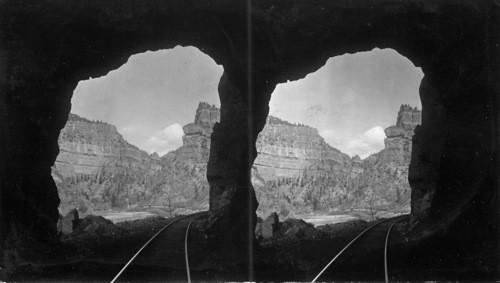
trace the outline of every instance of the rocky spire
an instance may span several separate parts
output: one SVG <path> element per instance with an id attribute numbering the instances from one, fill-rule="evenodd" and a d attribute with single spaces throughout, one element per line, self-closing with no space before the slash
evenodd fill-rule
<path id="1" fill-rule="evenodd" d="M 412 107 L 406 104 L 402 104 L 400 108 L 397 119 L 396 126 L 404 129 L 413 131 L 416 126 L 417 125 L 421 123 L 421 111 L 416 108 L 417 107 Z"/>
<path id="2" fill-rule="evenodd" d="M 213 126 L 214 124 L 220 120 L 220 111 L 215 105 L 211 105 L 205 102 L 200 102 L 196 111 L 194 123 L 198 125 L 209 125 Z"/>

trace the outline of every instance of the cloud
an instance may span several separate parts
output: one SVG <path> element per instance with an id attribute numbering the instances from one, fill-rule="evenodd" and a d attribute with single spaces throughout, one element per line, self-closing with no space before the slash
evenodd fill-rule
<path id="1" fill-rule="evenodd" d="M 318 115 L 322 114 L 326 112 L 326 110 L 322 105 L 318 104 L 308 107 L 305 111 L 305 115 L 309 117 Z"/>
<path id="2" fill-rule="evenodd" d="M 351 156 L 358 155 L 362 158 L 366 158 L 371 154 L 378 152 L 384 148 L 384 140 L 386 136 L 384 130 L 381 126 L 376 126 L 363 133 L 357 135 L 352 138 L 343 137 L 335 131 L 331 130 L 326 130 L 321 132 L 321 134 L 330 145 Z"/>
<path id="3" fill-rule="evenodd" d="M 372 154 L 377 152 L 384 148 L 384 140 L 386 136 L 384 130 L 381 126 L 376 126 L 372 128 L 361 134 L 356 136 L 345 144 L 345 152 L 351 156 L 355 155 L 359 155 L 361 158 L 365 158 Z"/>
<path id="4" fill-rule="evenodd" d="M 182 140 L 183 132 L 182 127 L 179 123 L 175 123 L 168 126 L 162 130 L 154 132 L 154 133 L 146 142 L 145 148 L 148 153 L 157 152 L 161 156 L 167 153 L 172 150 L 176 149 L 182 145 Z"/>

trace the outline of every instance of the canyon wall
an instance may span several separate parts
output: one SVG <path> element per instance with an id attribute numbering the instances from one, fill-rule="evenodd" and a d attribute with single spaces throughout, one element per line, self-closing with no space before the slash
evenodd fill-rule
<path id="1" fill-rule="evenodd" d="M 65 127 L 62 129 L 58 140 L 60 151 L 54 165 L 54 170 L 64 178 L 73 177 L 80 175 L 85 175 L 96 174 L 103 166 L 111 171 L 126 170 L 141 171 L 153 173 L 157 170 L 161 168 L 159 164 L 159 158 L 157 154 L 150 155 L 125 141 L 123 137 L 118 132 L 115 126 L 102 122 L 91 121 L 74 114 L 70 113 Z"/>
<path id="2" fill-rule="evenodd" d="M 252 168 L 253 182 L 275 180 L 281 178 L 297 178 L 307 171 L 310 176 L 322 175 L 326 172 L 334 172 L 334 174 L 344 174 L 348 172 L 354 176 L 362 171 L 360 164 L 354 161 L 346 154 L 328 145 L 318 133 L 317 129 L 304 125 L 293 124 L 275 117 L 269 116 L 263 130 L 258 136 L 256 146 L 258 155 Z M 184 126 L 183 146 L 176 150 L 167 154 L 165 158 L 172 161 L 188 163 L 200 168 L 206 167 L 210 150 L 210 137 L 213 128 L 220 118 L 220 110 L 214 106 L 201 102 L 196 111 L 194 122 Z"/>
<path id="3" fill-rule="evenodd" d="M 412 140 L 415 128 L 422 123 L 421 111 L 420 111 L 407 105 L 401 105 L 397 118 L 396 125 L 386 128 L 384 132 L 385 132 L 387 138 L 384 141 L 385 147 L 383 151 L 378 154 L 378 158 L 385 163 L 400 164 L 406 167 L 408 167 L 411 158 Z"/>
<path id="4" fill-rule="evenodd" d="M 408 105 L 402 105 L 397 115 L 396 124 L 385 129 L 386 138 L 384 140 L 385 147 L 379 152 L 371 155 L 362 161 L 363 172 L 358 177 L 353 179 L 350 185 L 355 192 L 364 196 L 353 201 L 358 207 L 363 206 L 370 208 L 378 207 L 378 209 L 399 212 L 409 213 L 411 201 L 411 188 L 408 180 L 412 149 L 412 139 L 414 135 L 415 128 L 421 123 L 421 111 Z"/>
<path id="5" fill-rule="evenodd" d="M 113 207 L 122 207 L 134 201 L 130 191 L 137 190 L 144 186 L 144 180 L 153 175 L 162 168 L 161 161 L 158 154 L 154 153 L 150 155 L 127 142 L 117 130 L 114 125 L 98 121 L 92 121 L 74 114 L 70 113 L 66 125 L 61 131 L 58 141 L 59 142 L 60 152 L 52 168 L 52 176 L 56 184 L 61 202 L 59 206 L 59 212 L 64 215 L 72 209 L 77 208 L 81 213 L 86 214 L 99 210 L 109 209 Z"/>
<path id="6" fill-rule="evenodd" d="M 210 138 L 213 126 L 220 120 L 220 110 L 214 106 L 203 102 L 200 102 L 196 111 L 194 122 L 183 126 L 184 137 L 182 137 L 183 145 L 179 148 L 167 154 L 165 158 L 169 161 L 188 163 L 188 164 L 195 165 L 195 167 L 206 171 L 206 168 L 209 157 L 210 149 Z"/>
<path id="7" fill-rule="evenodd" d="M 342 153 L 344 163 L 331 162 L 328 158 L 331 154 L 339 151 L 328 146 L 314 147 L 318 153 L 320 148 L 331 148 L 326 153 L 326 162 L 323 158 L 315 159 L 306 159 L 301 161 L 312 166 L 305 166 L 295 175 L 272 179 L 263 180 L 257 176 L 258 183 L 254 182 L 260 204 L 258 212 L 264 216 L 276 210 L 282 217 L 296 217 L 305 214 L 325 214 L 341 212 L 355 209 L 363 211 L 373 217 L 390 213 L 410 213 L 411 191 L 408 179 L 408 168 L 410 163 L 414 130 L 421 121 L 421 111 L 406 105 L 402 105 L 397 115 L 396 124 L 385 129 L 386 137 L 384 141 L 385 148 L 363 160 L 356 156 L 351 158 Z M 283 147 L 288 149 L 287 145 L 296 143 L 291 139 L 280 139 Z M 314 134 L 309 133 L 313 144 L 316 139 Z M 289 155 L 284 154 L 281 159 L 288 160 Z M 324 144 L 323 138 L 319 138 L 321 142 L 316 144 Z M 269 133 L 264 129 L 261 134 Z M 310 155 L 315 156 L 313 151 Z"/>
<path id="8" fill-rule="evenodd" d="M 352 158 L 327 144 L 315 128 L 300 124 L 293 124 L 272 116 L 268 116 L 266 125 L 257 138 L 256 147 L 258 155 L 252 168 L 252 181 L 259 203 L 258 213 L 262 218 L 277 210 L 282 217 L 294 217 L 309 213 L 324 214 L 342 210 L 363 209 L 405 212 L 409 211 L 410 191 L 408 180 L 408 167 L 410 160 L 413 131 L 420 122 L 420 111 L 407 105 L 402 105 L 397 116 L 396 124 L 386 129 L 385 149 L 363 160 L 356 156 Z M 155 153 L 150 155 L 125 141 L 114 126 L 101 122 L 96 122 L 71 114 L 65 127 L 61 132 L 59 140 L 61 150 L 53 168 L 53 174 L 62 200 L 60 210 L 62 214 L 74 208 L 88 214 L 101 209 L 122 209 L 133 206 L 161 205 L 177 208 L 208 207 L 208 197 L 207 164 L 210 152 L 210 139 L 214 125 L 220 120 L 220 110 L 214 106 L 201 102 L 196 110 L 193 122 L 184 126 L 183 146 L 160 157 Z"/>
<path id="9" fill-rule="evenodd" d="M 318 133 L 317 129 L 304 125 L 295 125 L 275 117 L 269 116 L 266 125 L 259 135 L 256 144 L 258 155 L 253 165 L 254 174 L 267 181 L 274 180 L 280 178 L 296 178 L 301 176 L 305 170 L 312 176 L 318 176 L 330 172 L 335 175 L 340 174 L 344 174 L 352 171 L 357 172 L 357 169 L 352 170 L 353 164 L 351 159 L 347 154 L 343 153 L 327 144 L 324 140 Z"/>
<path id="10" fill-rule="evenodd" d="M 198 113 L 195 124 L 190 124 L 185 126 L 184 146 L 175 152 L 171 152 L 162 158 L 156 153 L 150 155 L 127 142 L 117 130 L 115 126 L 99 121 L 92 121 L 74 114 L 70 113 L 66 125 L 62 130 L 59 137 L 60 152 L 52 168 L 52 176 L 56 184 L 61 202 L 59 206 L 59 212 L 63 215 L 76 207 L 83 215 L 110 209 L 120 210 L 136 206 L 149 206 L 153 205 L 168 206 L 174 213 L 177 208 L 187 208 L 207 209 L 208 198 L 208 184 L 206 180 L 206 163 L 208 159 L 208 149 L 201 146 L 210 146 L 205 141 L 209 140 L 209 136 L 203 136 L 203 131 L 194 133 L 193 128 L 206 123 L 203 113 Z"/>

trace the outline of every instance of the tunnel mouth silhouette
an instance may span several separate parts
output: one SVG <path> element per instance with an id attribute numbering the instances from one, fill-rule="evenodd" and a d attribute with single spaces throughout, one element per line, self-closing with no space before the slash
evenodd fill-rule
<path id="1" fill-rule="evenodd" d="M 90 77 L 99 77 L 120 66 L 133 54 L 182 46 L 195 46 L 225 68 L 218 87 L 221 106 L 221 120 L 212 133 L 207 175 L 210 186 L 210 238 L 220 247 L 250 247 L 255 221 L 256 199 L 251 183 L 251 166 L 257 155 L 255 142 L 266 121 L 271 94 L 278 83 L 300 79 L 320 68 L 330 57 L 380 48 L 392 48 L 422 69 L 424 74 L 419 90 L 422 104 L 422 124 L 415 129 L 409 179 L 412 190 L 412 209 L 416 231 L 440 235 L 473 259 L 483 251 L 492 252 L 477 242 L 483 239 L 494 244 L 498 234 L 498 89 L 496 60 L 498 35 L 498 5 L 493 1 L 476 2 L 472 1 L 434 3 L 426 1 L 407 2 L 389 1 L 380 4 L 343 2 L 301 1 L 279 5 L 273 1 L 231 2 L 201 2 L 191 6 L 181 1 L 156 2 L 127 0 L 99 2 L 53 2 L 25 5 L 16 2 L 2 3 L 2 61 L 2 93 L 0 97 L 1 175 L 1 232 L 3 255 L 16 255 L 21 246 L 33 242 L 25 238 L 43 242 L 58 241 L 56 233 L 59 198 L 50 171 L 58 153 L 57 137 L 67 121 L 71 106 L 71 93 L 79 82 Z M 11 258 L 1 257 L 4 262 L 16 262 Z"/>
<path id="2" fill-rule="evenodd" d="M 171 218 L 178 215 L 208 209 L 209 189 L 206 173 L 210 144 L 210 135 L 214 123 L 218 121 L 220 115 L 214 105 L 209 105 L 206 101 L 217 103 L 217 84 L 223 69 L 208 56 L 195 47 L 178 47 L 171 49 L 132 55 L 124 65 L 102 77 L 80 81 L 72 96 L 72 109 L 67 122 L 59 135 L 59 153 L 51 171 L 60 198 L 58 230 L 65 234 L 82 232 L 85 228 L 80 226 L 85 216 L 100 215 L 116 223 L 158 216 Z"/>
<path id="3" fill-rule="evenodd" d="M 271 96 L 270 111 L 266 125 L 257 139 L 257 157 L 252 167 L 252 181 L 259 205 L 257 215 L 264 219 L 275 211 L 282 221 L 288 218 L 302 218 L 317 224 L 358 219 L 372 220 L 390 215 L 410 213 L 411 191 L 408 176 L 411 153 L 411 142 L 415 127 L 421 123 L 421 108 L 418 88 L 423 75 L 421 69 L 416 67 L 406 58 L 392 49 L 376 49 L 370 51 L 340 55 L 329 59 L 323 67 L 299 80 L 278 85 Z"/>
<path id="4" fill-rule="evenodd" d="M 160 215 L 166 217 L 172 217 L 180 212 L 184 213 L 190 209 L 208 209 L 208 183 L 205 178 L 209 151 L 209 138 L 214 124 L 220 119 L 218 115 L 214 120 L 196 121 L 194 125 L 205 127 L 206 133 L 195 137 L 203 140 L 196 150 L 199 150 L 198 156 L 179 156 L 178 149 L 180 145 L 172 149 L 171 157 L 166 156 L 166 150 L 157 156 L 153 153 L 149 151 L 150 156 L 143 155 L 144 147 L 136 148 L 126 140 L 119 139 L 119 144 L 125 144 L 129 146 L 117 149 L 118 153 L 115 157 L 106 159 L 106 150 L 107 144 L 100 144 L 93 136 L 90 132 L 83 133 L 84 139 L 90 139 L 89 145 L 84 141 L 72 140 L 66 140 L 70 136 L 78 136 L 83 134 L 74 128 L 80 127 L 83 129 L 88 128 L 104 136 L 111 134 L 110 139 L 115 133 L 112 127 L 116 126 L 97 119 L 91 121 L 82 116 L 95 117 L 107 117 L 120 116 L 112 109 L 123 108 L 135 103 L 126 103 L 131 99 L 123 96 L 127 95 L 118 93 L 114 95 L 105 92 L 114 92 L 100 85 L 105 85 L 104 81 L 114 81 L 112 85 L 118 85 L 122 92 L 127 92 L 124 85 L 126 81 L 119 81 L 117 77 L 124 77 L 134 80 L 138 80 L 137 84 L 143 87 L 145 83 L 140 82 L 139 79 L 133 77 L 133 75 L 138 75 L 142 78 L 147 75 L 142 75 L 143 69 L 135 68 L 136 72 L 130 71 L 132 63 L 139 61 L 138 57 L 143 56 L 147 58 L 153 57 L 157 53 L 180 52 L 178 51 L 162 50 L 164 51 L 153 53 L 149 52 L 140 54 L 133 55 L 128 59 L 128 63 L 102 77 L 94 83 L 90 80 L 86 81 L 81 81 L 73 93 L 72 100 L 73 107 L 78 106 L 80 111 L 86 111 L 87 115 L 80 116 L 72 114 L 68 115 L 69 121 L 69 125 L 67 124 L 60 135 L 59 144 L 60 152 L 52 169 L 52 176 L 56 184 L 61 202 L 59 206 L 59 211 L 62 216 L 66 215 L 73 209 L 77 209 L 80 219 L 87 215 L 102 215 L 115 221 L 124 221 L 144 217 L 149 217 L 153 215 Z M 410 187 L 408 181 L 408 168 L 410 159 L 408 153 L 411 155 L 411 138 L 413 135 L 413 129 L 404 129 L 408 126 L 414 129 L 414 125 L 400 125 L 404 131 L 409 132 L 404 134 L 404 141 L 410 142 L 410 146 L 401 143 L 401 148 L 394 148 L 391 150 L 399 150 L 401 155 L 406 154 L 406 156 L 400 156 L 399 160 L 390 160 L 386 153 L 389 149 L 382 153 L 379 152 L 383 149 L 383 140 L 378 140 L 378 150 L 373 150 L 367 154 L 363 155 L 363 160 L 373 154 L 384 155 L 383 160 L 393 168 L 385 167 L 389 188 L 385 193 L 381 187 L 377 191 L 377 196 L 373 196 L 369 198 L 365 191 L 368 185 L 364 183 L 370 178 L 361 176 L 357 176 L 360 172 L 350 173 L 354 176 L 329 177 L 323 176 L 314 176 L 317 171 L 313 165 L 302 168 L 295 168 L 302 173 L 296 176 L 283 175 L 276 171 L 275 176 L 266 176 L 271 178 L 268 183 L 261 184 L 263 179 L 258 173 L 266 169 L 264 167 L 258 170 L 260 154 L 264 155 L 269 154 L 264 151 L 258 149 L 258 154 L 257 159 L 252 168 L 252 182 L 257 194 L 259 205 L 257 212 L 260 217 L 264 218 L 272 212 L 277 212 L 283 220 L 287 218 L 290 211 L 296 211 L 297 209 L 294 204 L 307 208 L 312 205 L 312 210 L 305 211 L 301 210 L 291 214 L 291 217 L 303 217 L 308 214 L 329 215 L 336 215 L 344 213 L 353 213 L 358 215 L 364 219 L 373 219 L 382 217 L 389 211 L 397 213 L 410 213 L 410 207 L 411 197 Z M 193 185 L 188 181 L 195 176 L 185 175 L 188 185 L 184 191 L 194 191 L 195 199 L 199 201 L 197 208 L 192 208 L 189 201 L 179 202 L 174 198 L 173 204 L 171 199 L 175 196 L 172 191 L 172 184 L 149 184 L 144 187 L 148 178 L 142 179 L 139 175 L 149 176 L 149 180 L 157 178 L 151 171 L 152 167 L 162 167 L 162 160 L 166 158 L 179 161 L 179 158 L 188 159 L 194 163 L 190 165 L 190 169 L 186 167 L 185 170 L 194 170 L 198 172 L 197 180 L 201 183 Z M 347 156 L 329 159 L 328 155 L 329 151 L 324 152 L 320 152 L 320 158 L 322 163 L 326 162 L 331 163 L 329 168 L 323 168 L 324 173 L 328 173 L 328 170 L 338 173 L 334 168 L 338 166 L 342 166 L 342 158 Z M 113 118 L 118 122 L 119 127 L 118 136 L 122 132 L 130 135 L 133 130 L 138 128 L 137 126 L 123 125 L 124 123 L 117 118 Z M 290 192 L 297 191 L 295 195 L 300 200 L 291 200 L 295 194 L 287 195 L 281 195 L 278 199 L 274 199 L 273 192 L 280 193 L 283 186 L 291 186 Z M 362 161 L 357 159 L 347 166 L 350 171 L 363 171 Z M 85 158 L 86 151 L 90 151 L 90 154 L 98 156 L 98 152 L 102 151 L 102 160 L 96 157 L 95 164 Z M 143 109 L 143 111 L 138 111 L 130 107 L 127 117 L 137 115 L 129 113 L 137 113 L 147 111 L 153 112 L 156 109 Z M 368 56 L 367 54 L 379 53 L 384 54 L 396 51 L 392 50 L 381 50 L 362 53 L 362 56 Z M 115 97 L 123 97 L 116 103 L 107 106 L 102 103 Z M 325 66 L 309 76 L 310 77 L 322 72 L 324 73 L 328 65 L 330 66 L 334 63 L 329 63 L 333 58 L 330 59 Z M 99 102 L 87 101 L 79 96 L 97 96 Z M 275 127 L 280 127 L 279 118 L 270 117 L 267 121 L 267 126 L 271 122 L 277 122 Z M 358 60 L 357 65 L 363 65 L 371 62 L 369 58 Z M 127 91 L 136 93 L 145 92 L 131 83 L 129 88 L 133 89 L 138 88 L 134 91 Z M 76 159 L 74 163 L 71 163 L 72 155 L 77 155 L 82 153 L 82 160 Z M 162 134 L 158 137 L 153 135 L 149 140 L 155 140 L 163 138 L 170 139 Z M 320 195 L 322 193 L 330 195 L 334 194 L 339 196 L 326 199 Z M 161 191 L 157 198 L 150 196 L 152 191 Z M 143 61 L 150 62 L 155 62 L 161 58 L 156 60 L 150 59 L 142 59 L 141 63 L 135 63 L 144 65 Z M 334 100 L 337 94 L 335 88 L 331 88 L 332 96 Z M 259 138 L 257 144 L 265 147 L 267 144 Z M 373 123 L 371 130 L 376 130 L 383 131 L 380 126 L 376 127 Z M 320 194 L 313 197 L 313 193 L 316 194 L 319 187 L 324 188 L 326 192 L 322 188 Z M 94 102 L 94 107 L 87 106 L 83 109 L 80 105 L 90 104 Z M 144 100 L 149 100 L 154 101 L 156 97 L 151 97 L 145 96 Z M 390 123 L 395 125 L 396 110 Z M 196 112 L 196 116 L 205 115 L 202 109 L 198 109 L 201 113 Z M 371 146 L 371 140 L 359 140 Z M 327 149 L 338 151 L 329 145 L 324 144 Z M 398 178 L 393 178 L 389 181 L 390 175 L 398 174 Z M 283 125 L 296 126 L 283 120 Z M 273 95 L 280 95 L 279 86 Z M 186 148 L 196 146 L 193 144 L 185 144 Z M 380 89 L 373 89 L 368 92 L 380 92 Z M 214 107 L 214 114 L 218 114 L 219 109 Z M 92 146 L 97 146 L 97 152 L 93 152 Z M 279 205 L 268 203 L 273 201 L 278 201 Z M 398 54 L 390 58 L 396 57 L 400 60 L 401 55 Z M 324 80 L 330 80 L 334 78 L 330 75 Z M 280 168 L 278 164 L 277 170 L 287 170 L 287 168 Z M 347 188 L 354 183 L 356 183 L 355 188 Z M 301 129 L 304 124 L 300 123 L 296 125 Z M 385 77 L 395 76 L 395 74 L 387 74 Z M 179 186 L 174 184 L 175 190 L 179 190 Z M 366 138 L 358 133 L 359 139 Z M 398 70 L 401 72 L 408 72 L 406 67 L 404 70 Z M 197 198 L 200 194 L 201 189 L 202 200 Z M 359 203 L 350 207 L 349 203 Z M 111 109 L 104 113 L 102 109 Z M 354 196 L 348 198 L 348 192 Z M 206 145 L 202 148 L 198 148 L 202 144 Z M 306 195 L 301 191 L 309 191 Z M 126 70 L 120 72 L 121 75 L 116 74 L 121 70 Z M 395 136 L 402 135 L 400 131 Z M 313 129 L 311 135 L 315 137 Z M 113 170 L 119 168 L 123 168 L 123 170 Z M 420 81 L 414 78 L 415 83 Z M 169 101 L 175 100 L 172 96 Z M 165 201 L 159 204 L 160 199 Z M 356 58 L 356 54 L 350 56 Z M 186 85 L 196 83 L 194 81 Z M 376 108 L 382 107 L 371 105 Z M 344 196 L 343 194 L 338 191 L 344 191 Z M 364 200 L 370 198 L 369 202 Z M 172 111 L 166 108 L 165 111 Z M 192 136 L 193 133 L 186 133 Z M 353 167 L 354 162 L 358 163 Z M 103 92 L 103 96 L 98 94 Z M 164 107 L 169 107 L 166 103 Z M 265 126 L 263 131 L 267 131 Z M 85 164 L 88 160 L 90 164 Z M 396 181 L 401 182 L 396 185 Z M 294 82 L 296 83 L 307 79 Z M 383 83 L 392 83 L 386 81 Z M 402 102 L 406 99 L 400 99 Z M 309 154 L 303 154 L 304 157 Z M 370 94 L 364 93 L 365 96 Z M 126 168 L 132 169 L 127 171 Z M 389 92 L 397 92 L 392 90 Z M 318 136 L 320 139 L 324 137 Z M 388 172 L 389 168 L 392 172 Z M 159 186 L 163 188 L 155 188 Z M 150 200 L 158 200 L 155 202 Z M 272 99 L 270 104 L 273 104 Z M 167 130 L 168 126 L 163 131 Z M 409 68 L 416 68 L 412 66 Z M 161 84 L 168 84 L 164 82 Z M 110 147 L 109 150 L 113 151 Z"/>

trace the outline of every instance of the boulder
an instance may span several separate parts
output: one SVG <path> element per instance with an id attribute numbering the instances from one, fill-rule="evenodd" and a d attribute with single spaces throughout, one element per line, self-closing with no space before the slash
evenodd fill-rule
<path id="1" fill-rule="evenodd" d="M 314 238 L 320 237 L 324 234 L 315 228 L 312 224 L 308 223 L 303 220 L 299 219 L 294 219 L 290 218 L 282 223 L 277 235 L 287 237 L 310 238 Z"/>
<path id="2" fill-rule="evenodd" d="M 279 227 L 279 218 L 276 212 L 274 212 L 265 219 L 262 223 L 261 227 L 261 231 L 262 237 L 267 239 L 271 237 L 278 231 Z"/>
<path id="3" fill-rule="evenodd" d="M 77 210 L 73 209 L 63 217 L 59 220 L 58 225 L 58 231 L 62 232 L 63 234 L 67 235 L 73 232 L 75 228 L 79 225 L 79 215 Z"/>
<path id="4" fill-rule="evenodd" d="M 323 232 L 327 234 L 332 234 L 341 233 L 346 231 L 350 229 L 353 229 L 359 226 L 366 225 L 367 222 L 361 219 L 355 219 L 357 220 L 353 220 L 345 222 L 333 224 L 329 224 L 323 225 L 316 227 L 316 229 Z"/>
<path id="5" fill-rule="evenodd" d="M 112 235 L 125 232 L 125 230 L 121 227 L 114 225 L 113 222 L 100 216 L 89 215 L 82 219 L 78 228 L 74 233 L 80 233 L 97 234 L 101 236 L 104 235 Z"/>

